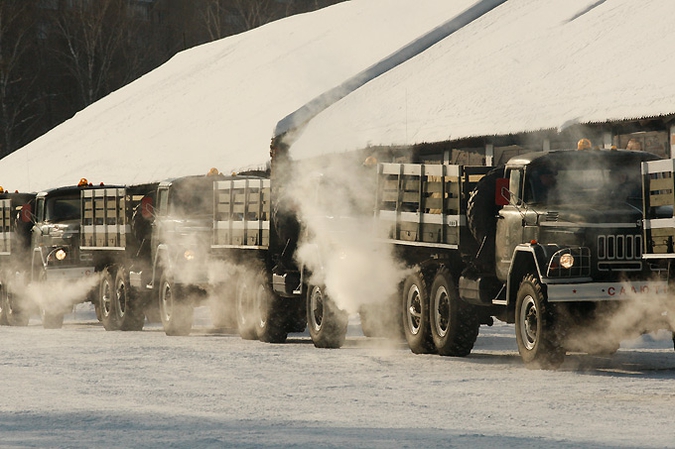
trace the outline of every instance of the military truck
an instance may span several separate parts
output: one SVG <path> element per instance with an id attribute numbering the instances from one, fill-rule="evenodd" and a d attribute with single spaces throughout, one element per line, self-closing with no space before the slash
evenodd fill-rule
<path id="1" fill-rule="evenodd" d="M 132 229 L 139 246 L 138 252 L 130 261 L 128 267 L 130 291 L 137 296 L 147 298 L 142 303 L 156 305 L 167 335 L 183 335 L 189 333 L 192 323 L 194 306 L 209 301 L 213 325 L 217 327 L 234 329 L 238 328 L 244 337 L 251 335 L 252 317 L 244 306 L 249 304 L 248 295 L 261 295 L 265 292 L 255 290 L 251 285 L 263 271 L 265 249 L 269 239 L 269 180 L 263 172 L 252 171 L 225 177 L 213 169 L 208 176 L 190 176 L 162 182 L 141 200 L 141 210 L 132 219 Z M 255 323 L 265 329 L 259 318 Z"/>
<path id="2" fill-rule="evenodd" d="M 514 324 L 519 353 L 528 368 L 555 369 L 563 362 L 566 351 L 611 353 L 619 348 L 619 342 L 632 332 L 673 326 L 663 320 L 665 308 L 660 304 L 648 308 L 643 305 L 667 290 L 667 276 L 643 258 L 641 164 L 658 158 L 651 154 L 634 151 L 587 149 L 579 151 L 555 151 L 527 154 L 512 158 L 504 167 L 492 169 L 431 164 L 382 164 L 378 166 L 377 220 L 389 229 L 389 243 L 395 246 L 400 259 L 411 269 L 401 288 L 400 308 L 406 340 L 413 352 L 466 357 L 471 352 L 482 324 L 492 324 L 493 317 Z M 635 304 L 639 313 L 631 313 Z"/>
<path id="3" fill-rule="evenodd" d="M 388 239 L 382 244 L 391 245 L 410 270 L 399 287 L 399 299 L 378 310 L 370 307 L 369 316 L 396 314 L 410 348 L 417 353 L 437 352 L 443 355 L 465 356 L 472 350 L 481 324 L 492 324 L 494 318 L 515 324 L 519 350 L 527 367 L 554 368 L 561 364 L 567 351 L 614 353 L 622 340 L 634 331 L 665 327 L 662 307 L 642 310 L 629 320 L 631 305 L 647 303 L 646 297 L 664 294 L 667 284 L 664 273 L 642 258 L 642 205 L 640 163 L 658 158 L 651 153 L 589 149 L 533 153 L 512 158 L 505 167 L 475 167 L 439 164 L 390 163 L 377 165 L 375 198 L 359 198 L 366 209 L 374 204 L 376 228 L 388 228 Z M 213 249 L 221 251 L 218 258 L 235 262 L 240 268 L 234 287 L 238 329 L 242 337 L 274 342 L 284 342 L 289 332 L 301 332 L 307 325 L 315 347 L 338 348 L 344 343 L 348 315 L 338 308 L 319 281 L 323 276 L 313 273 L 296 258 L 297 243 L 307 231 L 305 217 L 297 216 L 295 200 L 287 189 L 295 173 L 304 173 L 302 163 L 291 161 L 284 145 L 273 141 L 271 179 L 228 181 L 216 185 Z M 320 196 L 322 181 L 318 177 L 310 196 Z"/>
<path id="4" fill-rule="evenodd" d="M 142 330 L 146 315 L 160 319 L 168 335 L 184 335 L 191 331 L 193 306 L 203 299 L 208 286 L 207 265 L 212 235 L 214 183 L 220 176 L 187 176 L 179 179 L 129 186 L 93 186 L 83 179 L 78 186 L 63 187 L 38 193 L 33 220 L 29 283 L 42 287 L 40 305 L 44 328 L 61 328 L 64 314 L 77 302 L 92 301 L 105 330 Z"/>
<path id="5" fill-rule="evenodd" d="M 220 226 L 215 214 L 223 200 L 222 194 L 232 183 L 249 182 L 245 177 L 225 178 L 216 171 L 207 176 L 188 176 L 160 182 L 83 193 L 81 200 L 83 210 L 81 251 L 89 256 L 101 278 L 95 301 L 106 330 L 141 330 L 146 315 L 160 319 L 167 335 L 187 335 L 192 327 L 194 307 L 210 298 L 213 323 L 219 327 L 236 327 L 232 289 L 225 285 L 232 281 L 232 255 L 222 251 L 222 240 L 240 237 L 236 230 Z M 252 235 L 253 231 L 249 226 L 240 230 Z M 228 263 L 231 273 L 227 273 L 224 263 Z"/>
<path id="6" fill-rule="evenodd" d="M 97 271 L 93 260 L 89 254 L 82 252 L 80 247 L 81 241 L 80 235 L 82 214 L 81 197 L 85 192 L 109 190 L 109 187 L 92 185 L 83 177 L 77 185 L 60 187 L 43 191 L 37 193 L 31 231 L 30 261 L 27 282 L 36 293 L 42 318 L 43 328 L 61 328 L 65 314 L 72 310 L 73 305 L 88 300 L 93 300 L 93 289 L 97 282 Z"/>
<path id="7" fill-rule="evenodd" d="M 6 192 L 0 186 L 0 324 L 14 326 L 24 326 L 28 324 L 31 314 L 36 311 L 36 306 L 29 298 L 22 294 L 26 283 L 26 274 L 30 272 L 31 213 L 36 194 L 13 192 Z"/>

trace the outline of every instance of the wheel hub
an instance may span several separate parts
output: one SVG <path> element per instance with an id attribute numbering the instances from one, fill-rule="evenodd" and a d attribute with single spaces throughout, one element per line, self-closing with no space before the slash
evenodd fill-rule
<path id="1" fill-rule="evenodd" d="M 409 327 L 410 331 L 413 335 L 417 335 L 420 331 L 422 312 L 421 296 L 418 286 L 412 286 L 408 292 L 406 308 Z"/>
<path id="2" fill-rule="evenodd" d="M 434 323 L 439 337 L 445 337 L 448 331 L 449 327 L 450 300 L 446 289 L 443 287 L 439 288 L 435 296 L 434 306 Z"/>
<path id="3" fill-rule="evenodd" d="M 528 350 L 532 350 L 537 342 L 538 312 L 533 296 L 528 295 L 523 301 L 521 312 L 521 335 L 523 343 Z"/>
<path id="4" fill-rule="evenodd" d="M 323 296 L 319 287 L 315 287 L 312 292 L 311 300 L 310 302 L 312 323 L 311 324 L 316 331 L 318 331 L 321 329 L 323 320 L 324 312 L 324 305 Z"/>

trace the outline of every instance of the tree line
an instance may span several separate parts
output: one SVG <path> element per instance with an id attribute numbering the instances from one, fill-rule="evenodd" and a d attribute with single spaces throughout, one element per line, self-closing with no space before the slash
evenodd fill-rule
<path id="1" fill-rule="evenodd" d="M 315 10 L 344 0 L 39 0 L 0 0 L 0 159 L 45 133 L 87 106 L 162 64 L 176 53 L 190 47 L 252 29 L 271 21 L 294 14 Z"/>

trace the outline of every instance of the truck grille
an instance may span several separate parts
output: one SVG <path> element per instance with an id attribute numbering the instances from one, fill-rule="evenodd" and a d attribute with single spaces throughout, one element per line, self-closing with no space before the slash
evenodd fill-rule
<path id="1" fill-rule="evenodd" d="M 642 268 L 641 255 L 642 257 L 642 235 L 599 235 L 597 239 L 597 247 L 598 269 L 601 271 L 640 271 Z"/>

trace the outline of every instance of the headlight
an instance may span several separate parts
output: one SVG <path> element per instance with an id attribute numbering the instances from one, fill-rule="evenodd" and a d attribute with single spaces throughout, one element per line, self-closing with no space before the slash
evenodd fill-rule
<path id="1" fill-rule="evenodd" d="M 567 269 L 571 268 L 574 264 L 574 258 L 571 254 L 567 253 L 560 256 L 560 264 L 563 268 Z"/>
<path id="2" fill-rule="evenodd" d="M 195 258 L 195 254 L 193 250 L 186 250 L 183 255 L 186 260 L 190 261 L 194 259 Z"/>
<path id="3" fill-rule="evenodd" d="M 65 250 L 63 249 L 58 249 L 54 254 L 54 256 L 57 260 L 62 261 L 67 257 L 67 254 Z"/>

